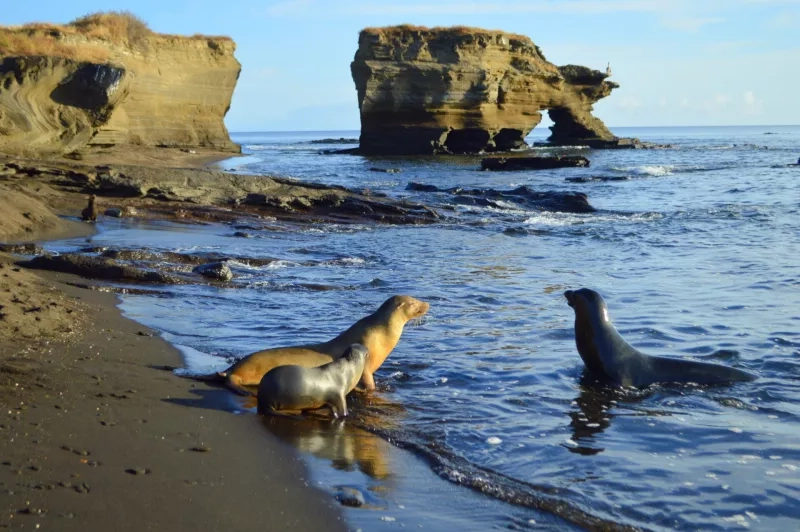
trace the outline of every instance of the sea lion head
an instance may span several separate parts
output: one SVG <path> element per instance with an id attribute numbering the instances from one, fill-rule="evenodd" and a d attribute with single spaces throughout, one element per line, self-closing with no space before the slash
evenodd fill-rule
<path id="1" fill-rule="evenodd" d="M 564 295 L 570 307 L 574 308 L 576 315 L 576 319 L 583 315 L 594 317 L 602 322 L 609 322 L 607 306 L 602 296 L 595 291 L 587 288 L 582 288 L 578 290 L 569 290 L 565 291 Z"/>
<path id="2" fill-rule="evenodd" d="M 341 359 L 345 359 L 351 362 L 359 362 L 357 363 L 366 362 L 369 358 L 369 352 L 367 348 L 363 345 L 358 343 L 353 343 L 345 350 L 341 358 Z"/>
<path id="3" fill-rule="evenodd" d="M 388 315 L 400 317 L 403 324 L 409 320 L 421 317 L 426 314 L 430 307 L 429 303 L 423 302 L 407 295 L 397 295 L 390 298 L 383 303 L 377 312 L 382 315 Z"/>

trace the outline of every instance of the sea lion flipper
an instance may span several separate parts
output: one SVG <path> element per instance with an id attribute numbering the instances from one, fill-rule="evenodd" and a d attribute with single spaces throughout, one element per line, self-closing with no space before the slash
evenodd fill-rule
<path id="1" fill-rule="evenodd" d="M 375 390 L 376 386 L 375 385 L 373 374 L 365 368 L 364 372 L 362 374 L 361 380 L 360 382 L 364 390 L 369 391 Z"/>
<path id="2" fill-rule="evenodd" d="M 243 387 L 241 382 L 242 378 L 234 374 L 231 374 L 226 378 L 225 383 L 227 387 L 236 393 L 240 395 L 246 396 L 250 396 L 254 395 L 251 391 Z"/>

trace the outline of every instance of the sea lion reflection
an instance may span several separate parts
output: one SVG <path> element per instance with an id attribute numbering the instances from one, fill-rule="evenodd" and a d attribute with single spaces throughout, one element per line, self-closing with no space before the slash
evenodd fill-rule
<path id="1" fill-rule="evenodd" d="M 379 437 L 366 431 L 350 426 L 342 420 L 325 420 L 310 418 L 297 419 L 265 416 L 262 421 L 267 430 L 281 440 L 290 444 L 300 451 L 310 453 L 319 458 L 330 460 L 334 468 L 345 471 L 359 470 L 373 479 L 387 479 L 391 474 L 391 466 L 388 447 L 390 444 Z"/>

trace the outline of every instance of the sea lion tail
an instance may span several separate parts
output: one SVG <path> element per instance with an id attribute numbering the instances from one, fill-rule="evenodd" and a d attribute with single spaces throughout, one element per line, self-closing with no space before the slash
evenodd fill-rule
<path id="1" fill-rule="evenodd" d="M 694 382 L 698 384 L 715 384 L 752 381 L 759 379 L 757 375 L 732 367 L 697 361 L 673 359 L 664 357 L 652 357 L 653 367 L 664 382 L 671 380 L 682 382 Z"/>
<path id="2" fill-rule="evenodd" d="M 226 380 L 228 375 L 228 370 L 220 372 L 215 372 L 208 374 L 197 375 L 187 374 L 180 374 L 181 377 L 193 380 L 207 382 L 222 382 Z"/>

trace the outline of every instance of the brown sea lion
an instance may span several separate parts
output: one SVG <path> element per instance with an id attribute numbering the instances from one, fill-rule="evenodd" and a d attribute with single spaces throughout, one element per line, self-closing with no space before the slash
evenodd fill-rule
<path id="1" fill-rule="evenodd" d="M 81 217 L 82 221 L 87 221 L 96 222 L 98 214 L 98 209 L 96 205 L 96 195 L 93 194 L 88 197 L 88 203 L 87 207 L 82 210 Z"/>
<path id="2" fill-rule="evenodd" d="M 347 348 L 342 356 L 326 364 L 316 367 L 306 367 L 298 365 L 286 365 L 273 368 L 264 375 L 259 384 L 258 391 L 258 412 L 262 414 L 275 414 L 285 411 L 294 411 L 313 410 L 328 406 L 334 417 L 347 416 L 346 395 L 354 389 L 360 379 L 369 356 L 367 348 L 360 344 L 353 344 Z"/>
<path id="3" fill-rule="evenodd" d="M 569 305 L 575 310 L 575 333 L 577 349 L 588 370 L 597 378 L 622 386 L 644 387 L 656 383 L 681 383 L 714 384 L 755 380 L 757 376 L 738 369 L 720 365 L 696 361 L 646 355 L 627 343 L 611 323 L 606 304 L 601 295 L 591 289 L 583 288 L 575 291 L 569 290 L 564 293 Z"/>
<path id="4" fill-rule="evenodd" d="M 322 343 L 267 349 L 253 353 L 240 360 L 224 371 L 210 375 L 191 377 L 200 380 L 215 381 L 223 379 L 228 387 L 239 394 L 246 395 L 252 394 L 243 386 L 256 386 L 267 372 L 275 367 L 285 365 L 299 365 L 307 367 L 315 367 L 320 366 L 340 357 L 351 344 L 358 343 L 364 345 L 370 353 L 369 360 L 364 368 L 361 380 L 362 387 L 368 390 L 376 389 L 373 374 L 380 367 L 399 341 L 405 325 L 409 320 L 423 316 L 429 310 L 429 304 L 405 295 L 398 295 L 388 299 L 373 313 L 363 318 L 333 339 Z"/>

